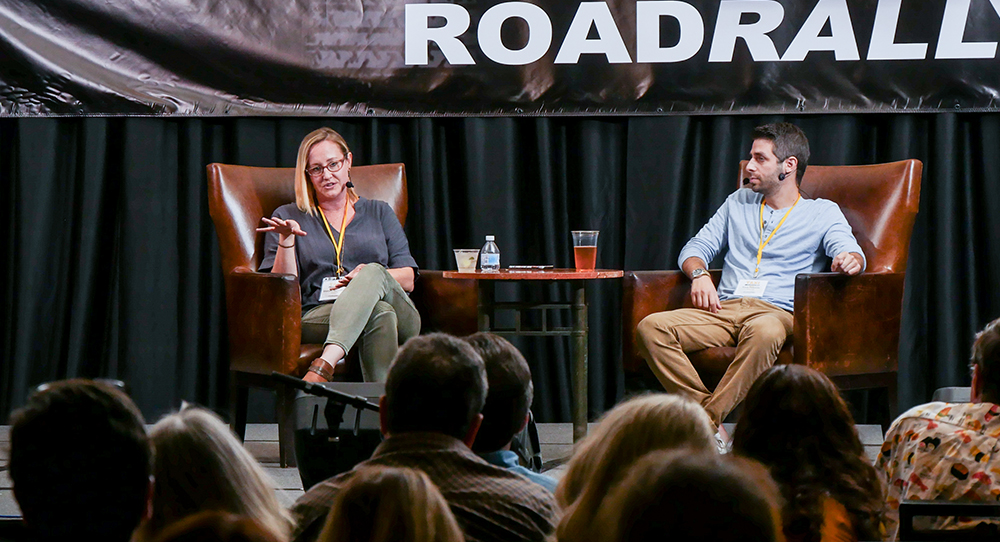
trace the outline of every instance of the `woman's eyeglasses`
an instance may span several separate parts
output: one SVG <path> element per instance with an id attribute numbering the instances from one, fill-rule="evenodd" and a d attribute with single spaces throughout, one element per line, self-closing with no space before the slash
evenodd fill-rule
<path id="1" fill-rule="evenodd" d="M 324 170 L 328 171 L 332 174 L 339 172 L 344 166 L 346 159 L 342 159 L 329 162 L 324 166 L 313 166 L 305 170 L 310 177 L 317 178 L 321 177 Z"/>

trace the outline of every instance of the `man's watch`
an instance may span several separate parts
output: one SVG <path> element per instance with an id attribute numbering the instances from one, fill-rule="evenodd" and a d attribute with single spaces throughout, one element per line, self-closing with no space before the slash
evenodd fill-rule
<path id="1" fill-rule="evenodd" d="M 698 268 L 691 272 L 691 279 L 692 281 L 702 276 L 705 276 L 711 274 L 706 269 L 702 268 Z"/>

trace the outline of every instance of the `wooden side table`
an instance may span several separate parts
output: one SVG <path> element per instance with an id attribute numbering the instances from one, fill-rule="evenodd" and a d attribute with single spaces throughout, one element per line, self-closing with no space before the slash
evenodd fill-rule
<path id="1" fill-rule="evenodd" d="M 603 269 L 587 270 L 565 269 L 502 269 L 498 272 L 483 272 L 479 270 L 472 272 L 446 271 L 441 274 L 445 279 L 476 279 L 479 285 L 478 322 L 480 331 L 488 331 L 502 335 L 541 336 L 570 336 L 573 354 L 571 371 L 573 384 L 573 437 L 575 442 L 586 435 L 588 419 L 588 322 L 587 318 L 586 281 L 602 279 L 621 278 L 624 271 Z M 495 286 L 497 281 L 569 281 L 573 291 L 571 303 L 495 302 Z M 571 309 L 573 327 L 549 327 L 545 311 L 550 309 Z M 521 311 L 540 310 L 542 324 L 540 329 L 522 329 L 521 324 Z M 514 328 L 495 329 L 495 313 L 497 309 L 514 311 L 515 319 Z"/>

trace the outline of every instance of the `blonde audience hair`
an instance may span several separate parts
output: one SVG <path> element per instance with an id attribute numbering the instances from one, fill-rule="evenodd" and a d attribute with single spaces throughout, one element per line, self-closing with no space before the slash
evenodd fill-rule
<path id="1" fill-rule="evenodd" d="M 322 141 L 331 141 L 341 149 L 346 159 L 351 152 L 346 141 L 339 133 L 328 127 L 322 127 L 306 135 L 302 141 L 298 150 L 294 175 L 294 185 L 296 197 L 296 206 L 302 211 L 316 216 L 318 205 L 314 187 L 305 171 L 308 164 L 308 156 L 313 146 Z M 359 197 L 354 188 L 348 188 L 348 198 L 351 203 L 357 202 Z"/>
<path id="2" fill-rule="evenodd" d="M 683 447 L 715 452 L 714 427 L 708 415 L 698 403 L 681 395 L 649 394 L 623 402 L 604 415 L 593 432 L 580 442 L 556 491 L 556 499 L 564 513 L 555 533 L 559 541 L 581 540 L 591 535 L 594 518 L 604 497 L 634 461 L 650 451 Z"/>
<path id="3" fill-rule="evenodd" d="M 439 490 L 423 472 L 406 468 L 382 467 L 362 467 L 357 470 L 335 499 L 317 542 L 462 542 L 464 537 L 452 513 Z"/>
<path id="4" fill-rule="evenodd" d="M 187 516 L 207 510 L 225 511 L 252 518 L 277 536 L 280 540 L 287 540 L 292 522 L 291 516 L 278 501 L 272 483 L 260 466 L 225 423 L 214 413 L 206 409 L 184 405 L 180 411 L 164 417 L 151 428 L 150 436 L 154 451 L 154 487 L 151 517 L 137 530 L 137 541 L 151 540 L 166 526 Z"/>

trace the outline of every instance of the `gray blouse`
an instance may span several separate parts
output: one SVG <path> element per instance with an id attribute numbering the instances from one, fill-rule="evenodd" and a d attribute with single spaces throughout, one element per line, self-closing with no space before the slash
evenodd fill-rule
<path id="1" fill-rule="evenodd" d="M 355 205 L 355 215 L 344 232 L 344 244 L 342 252 L 342 265 L 347 273 L 360 264 L 379 263 L 388 269 L 412 267 L 416 274 L 418 266 L 409 251 L 408 242 L 399 221 L 391 207 L 383 201 L 360 198 Z M 336 251 L 319 214 L 313 216 L 299 210 L 294 202 L 275 209 L 272 217 L 296 220 L 307 235 L 295 238 L 295 246 L 302 300 L 302 308 L 304 312 L 318 305 L 322 278 L 336 275 Z M 264 256 L 258 271 L 268 272 L 273 268 L 279 238 L 275 232 L 268 232 L 265 237 Z M 332 233 L 340 241 L 339 223 L 330 225 Z"/>

